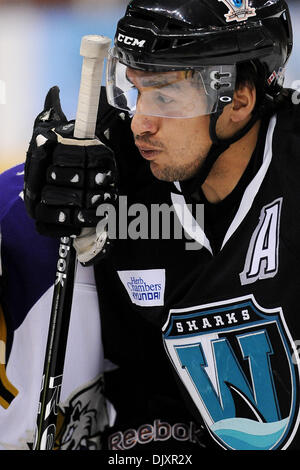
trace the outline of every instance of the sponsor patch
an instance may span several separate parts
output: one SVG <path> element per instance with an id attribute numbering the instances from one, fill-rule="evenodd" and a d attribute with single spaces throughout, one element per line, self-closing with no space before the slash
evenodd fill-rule
<path id="1" fill-rule="evenodd" d="M 153 269 L 151 270 L 146 270 L 122 271 L 118 271 L 118 274 L 132 302 L 137 305 L 142 307 L 149 306 L 164 306 L 165 277 L 165 269 Z"/>

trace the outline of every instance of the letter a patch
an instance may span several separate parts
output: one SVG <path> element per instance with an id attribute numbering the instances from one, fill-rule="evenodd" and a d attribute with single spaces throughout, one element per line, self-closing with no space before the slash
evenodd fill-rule
<path id="1" fill-rule="evenodd" d="M 240 280 L 242 285 L 253 283 L 258 280 L 274 277 L 278 271 L 279 232 L 281 208 L 282 204 L 282 197 L 263 207 L 260 216 L 259 223 L 251 238 L 246 258 L 244 269 L 242 273 L 240 273 Z"/>

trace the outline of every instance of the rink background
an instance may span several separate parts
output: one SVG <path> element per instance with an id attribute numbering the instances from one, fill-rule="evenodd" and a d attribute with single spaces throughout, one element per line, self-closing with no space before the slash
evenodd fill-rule
<path id="1" fill-rule="evenodd" d="M 59 85 L 63 110 L 69 119 L 75 119 L 81 71 L 82 58 L 79 54 L 81 37 L 87 34 L 102 34 L 113 38 L 115 26 L 127 6 L 127 0 L 99 0 L 69 1 L 65 0 L 37 1 L 18 1 L 10 0 L 6 2 L 0 1 L 0 91 L 5 81 L 6 95 L 6 104 L 0 104 L 0 172 L 24 160 L 35 117 L 42 110 L 44 99 L 49 88 L 55 85 Z"/>
<path id="2" fill-rule="evenodd" d="M 102 34 L 113 38 L 116 24 L 126 8 L 127 0 L 25 0 L 21 1 L 11 0 L 0 0 L 0 172 L 24 160 L 31 134 L 34 118 L 41 111 L 46 93 L 51 86 L 58 85 L 61 91 L 62 108 L 69 119 L 75 119 L 82 61 L 79 52 L 81 37 L 87 34 Z M 294 50 L 287 69 L 285 86 L 291 87 L 294 81 L 300 80 L 300 27 L 300 4 L 299 0 L 288 0 L 292 15 L 294 30 Z M 6 104 L 1 104 L 1 88 L 5 82 L 6 96 Z"/>

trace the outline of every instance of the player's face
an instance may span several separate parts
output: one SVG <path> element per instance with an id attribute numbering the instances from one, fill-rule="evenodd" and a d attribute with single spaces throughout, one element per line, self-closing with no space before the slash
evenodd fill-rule
<path id="1" fill-rule="evenodd" d="M 209 133 L 209 115 L 199 115 L 195 117 L 168 117 L 168 111 L 175 101 L 182 101 L 182 107 L 178 106 L 181 110 L 185 104 L 190 108 L 194 102 L 199 108 L 199 94 L 197 88 L 186 82 L 181 82 L 180 86 L 186 87 L 182 90 L 173 90 L 152 86 L 149 93 L 149 87 L 138 86 L 141 82 L 139 72 L 131 72 L 130 79 L 135 85 L 139 93 L 139 98 L 137 104 L 137 111 L 132 120 L 132 130 L 136 144 L 143 158 L 149 161 L 151 171 L 156 178 L 166 181 L 178 181 L 188 179 L 194 176 L 203 163 L 212 144 Z M 165 117 L 150 115 L 147 110 L 153 110 L 158 100 L 157 93 L 159 93 L 160 109 L 166 105 Z M 150 96 L 155 97 L 156 101 L 154 105 L 150 102 Z"/>
<path id="2" fill-rule="evenodd" d="M 157 117 L 137 114 L 133 117 L 132 124 L 132 131 L 134 135 L 136 144 L 143 158 L 149 161 L 150 167 L 153 174 L 156 178 L 166 181 L 180 181 L 188 179 L 194 176 L 203 163 L 207 155 L 212 143 L 209 135 L 209 116 L 202 116 L 195 118 L 188 118 L 180 119 Z"/>

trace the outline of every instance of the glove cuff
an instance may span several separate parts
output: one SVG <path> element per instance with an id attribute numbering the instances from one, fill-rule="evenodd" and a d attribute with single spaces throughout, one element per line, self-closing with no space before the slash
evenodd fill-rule
<path id="1" fill-rule="evenodd" d="M 108 234 L 106 230 L 100 233 L 96 233 L 96 228 L 83 228 L 79 236 L 75 238 L 73 244 L 77 254 L 78 261 L 82 264 L 87 265 L 92 264 L 97 256 L 101 253 L 104 257 L 106 253 L 106 246 L 110 243 L 108 238 Z"/>

